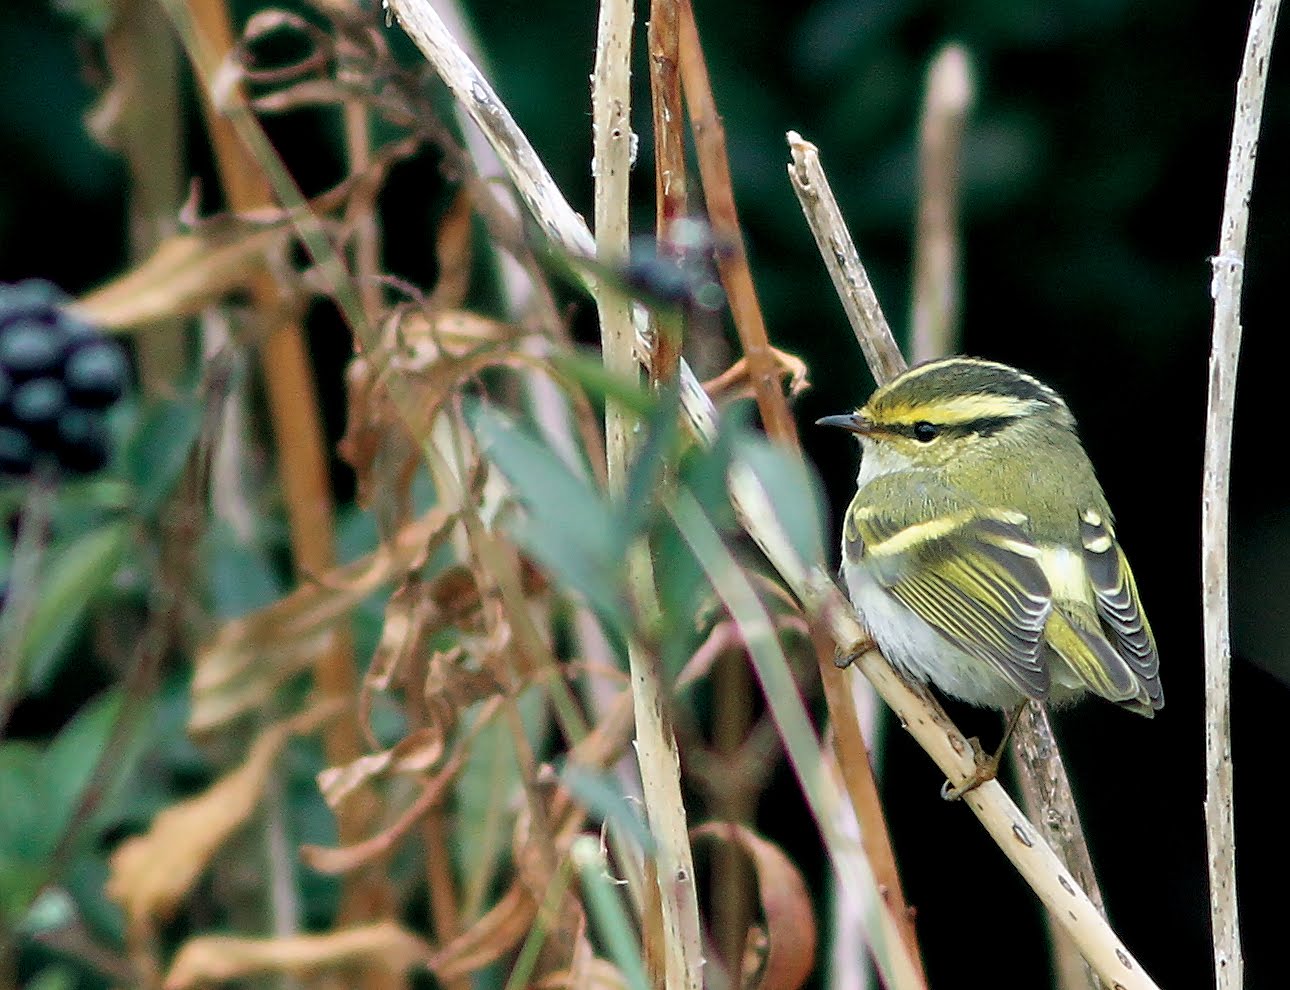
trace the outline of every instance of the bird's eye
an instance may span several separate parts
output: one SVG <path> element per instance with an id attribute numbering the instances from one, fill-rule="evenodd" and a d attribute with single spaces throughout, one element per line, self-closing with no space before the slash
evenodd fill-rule
<path id="1" fill-rule="evenodd" d="M 939 434 L 939 429 L 932 423 L 925 421 L 921 421 L 914 424 L 913 431 L 913 435 L 919 442 L 926 443 L 930 442 L 936 438 Z"/>

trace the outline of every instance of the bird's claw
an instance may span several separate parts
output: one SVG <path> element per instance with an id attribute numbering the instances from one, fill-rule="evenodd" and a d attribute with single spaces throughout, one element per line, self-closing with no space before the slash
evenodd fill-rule
<path id="1" fill-rule="evenodd" d="M 965 780 L 956 786 L 952 786 L 949 780 L 944 781 L 940 789 L 940 797 L 946 801 L 957 801 L 986 782 L 996 778 L 1003 751 L 1002 747 L 992 755 L 985 753 L 976 737 L 971 737 L 968 741 L 972 747 L 975 766 L 974 772 Z"/>
<path id="2" fill-rule="evenodd" d="M 844 669 L 854 663 L 864 654 L 876 647 L 876 643 L 870 638 L 855 641 L 847 650 L 839 648 L 834 657 L 834 666 L 840 669 Z"/>

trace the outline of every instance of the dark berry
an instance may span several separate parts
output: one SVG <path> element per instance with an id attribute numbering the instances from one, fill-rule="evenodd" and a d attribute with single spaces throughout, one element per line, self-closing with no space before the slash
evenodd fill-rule
<path id="1" fill-rule="evenodd" d="M 35 460 L 35 449 L 27 433 L 12 427 L 0 427 L 0 474 L 21 475 L 29 473 Z"/>
<path id="2" fill-rule="evenodd" d="M 14 391 L 10 406 L 12 419 L 18 424 L 33 429 L 39 429 L 53 424 L 67 408 L 67 393 L 62 383 L 55 378 L 37 378 L 19 385 Z"/>
<path id="3" fill-rule="evenodd" d="M 57 374 L 64 360 L 67 339 L 60 327 L 29 318 L 11 323 L 0 331 L 0 367 L 6 370 L 12 378 L 20 381 L 45 375 Z"/>
<path id="4" fill-rule="evenodd" d="M 57 454 L 59 462 L 64 469 L 72 473 L 88 474 L 102 469 L 109 462 L 110 436 L 104 414 L 74 408 L 65 411 L 59 419 L 57 426 Z"/>
<path id="5" fill-rule="evenodd" d="M 108 339 L 101 339 L 79 345 L 67 360 L 64 372 L 64 381 L 72 403 L 87 408 L 104 408 L 121 398 L 127 388 L 129 377 L 129 365 L 123 350 L 116 342 Z"/>
<path id="6" fill-rule="evenodd" d="M 51 323 L 58 318 L 60 308 L 68 301 L 68 297 L 54 285 L 46 281 L 33 279 L 10 285 L 0 285 L 0 327 L 22 319 L 35 319 Z"/>

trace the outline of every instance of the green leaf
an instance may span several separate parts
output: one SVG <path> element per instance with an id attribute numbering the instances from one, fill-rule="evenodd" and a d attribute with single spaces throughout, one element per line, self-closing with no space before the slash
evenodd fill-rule
<path id="1" fill-rule="evenodd" d="M 469 828 L 455 830 L 452 849 L 457 871 L 462 883 L 468 915 L 483 908 L 499 869 L 511 853 L 510 838 L 514 823 L 514 799 L 522 786 L 511 730 L 505 719 L 495 719 L 471 737 L 465 766 L 454 782 L 456 813 L 460 821 L 472 823 Z M 519 694 L 517 703 L 530 745 L 540 751 L 549 723 L 543 690 L 531 686 Z M 474 706 L 463 718 L 460 732 L 470 731 L 480 707 Z"/>
<path id="2" fill-rule="evenodd" d="M 854 842 L 843 836 L 837 826 L 837 810 L 845 800 L 835 779 L 822 762 L 820 744 L 771 619 L 748 576 L 726 546 L 697 499 L 685 489 L 668 505 L 672 521 L 694 552 L 740 632 L 783 746 L 841 882 L 871 904 L 883 903 L 870 870 Z M 887 945 L 877 938 L 870 943 L 884 985 L 895 985 L 893 954 L 902 950 L 900 945 Z"/>
<path id="3" fill-rule="evenodd" d="M 600 356 L 581 353 L 568 353 L 552 356 L 551 363 L 559 372 L 581 387 L 593 397 L 603 401 L 616 402 L 640 418 L 648 417 L 660 402 L 657 395 L 651 390 L 642 386 L 638 379 L 613 372 L 606 368 Z"/>
<path id="4" fill-rule="evenodd" d="M 230 618 L 243 615 L 276 599 L 284 593 L 283 583 L 277 570 L 262 546 L 242 542 L 227 523 L 215 522 L 205 535 L 205 555 L 210 584 L 211 610 L 217 618 Z"/>
<path id="5" fill-rule="evenodd" d="M 125 474 L 138 491 L 137 512 L 145 518 L 153 516 L 164 503 L 178 482 L 201 430 L 203 411 L 200 405 L 190 398 L 152 402 L 144 408 L 124 451 L 123 460 Z"/>
<path id="6" fill-rule="evenodd" d="M 49 838 L 43 825 L 49 793 L 43 766 L 43 754 L 37 746 L 25 741 L 7 741 L 0 744 L 0 794 L 4 794 L 4 807 L 0 817 L 0 916 L 14 921 L 21 916 L 37 890 L 29 886 L 40 882 L 38 871 L 49 850 Z"/>
<path id="7" fill-rule="evenodd" d="M 52 799 L 46 809 L 47 819 L 46 827 L 59 836 L 66 830 L 86 788 L 91 785 L 91 778 L 121 712 L 122 696 L 118 690 L 112 690 L 102 694 L 85 705 L 54 739 L 45 754 L 44 773 L 51 790 Z M 112 777 L 119 782 L 128 775 L 128 765 L 138 756 L 140 739 L 135 739 L 118 754 L 119 758 L 111 768 Z M 105 794 L 98 806 L 98 814 L 106 814 L 111 794 Z M 147 725 L 151 720 L 146 715 L 139 716 L 136 724 Z M 94 781 L 96 786 L 106 786 L 110 781 Z"/>
<path id="8" fill-rule="evenodd" d="M 108 585 L 117 571 L 130 545 L 131 528 L 124 522 L 105 525 L 81 535 L 52 552 L 46 565 L 31 619 L 25 634 L 22 661 L 28 671 L 24 691 L 40 691 L 45 689 L 59 659 L 77 631 L 90 604 Z"/>
<path id="9" fill-rule="evenodd" d="M 618 521 L 606 500 L 584 480 L 572 473 L 557 454 L 529 435 L 504 415 L 486 404 L 477 405 L 468 415 L 483 454 L 498 467 L 507 478 L 526 512 L 508 521 L 511 535 L 564 585 L 583 596 L 602 617 L 622 628 L 628 621 L 622 593 L 622 555 Z"/>
<path id="10" fill-rule="evenodd" d="M 73 990 L 77 985 L 77 975 L 71 968 L 61 965 L 55 965 L 44 968 L 26 984 L 24 990 Z"/>
<path id="11" fill-rule="evenodd" d="M 714 442 L 710 447 L 691 447 L 682 456 L 678 473 L 680 486 L 690 490 L 704 507 L 707 514 L 723 528 L 728 528 L 736 523 L 729 499 L 727 477 L 736 444 L 749 432 L 745 414 L 736 407 L 722 416 Z"/>
<path id="12" fill-rule="evenodd" d="M 823 500 L 818 481 L 802 459 L 792 455 L 759 435 L 745 435 L 736 442 L 735 459 L 749 467 L 763 488 L 774 510 L 776 518 L 797 554 L 808 564 L 825 560 L 822 538 Z"/>

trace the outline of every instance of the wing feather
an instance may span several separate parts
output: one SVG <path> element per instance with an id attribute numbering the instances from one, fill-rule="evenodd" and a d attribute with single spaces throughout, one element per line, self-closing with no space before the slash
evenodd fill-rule
<path id="1" fill-rule="evenodd" d="M 1085 568 L 1093 589 L 1097 612 L 1119 654 L 1127 663 L 1145 690 L 1152 710 L 1160 709 L 1164 702 L 1159 676 L 1159 659 L 1153 634 L 1141 605 L 1135 581 L 1126 557 L 1116 539 L 1111 524 L 1093 509 L 1082 513 L 1080 522 Z"/>
<path id="2" fill-rule="evenodd" d="M 1051 590 L 1038 561 L 1039 552 L 1018 524 L 1025 519 L 1017 513 L 974 510 L 952 512 L 909 525 L 871 505 L 855 516 L 855 525 L 870 573 L 896 599 L 957 648 L 989 665 L 1029 698 L 1046 698 L 1050 685 L 1049 671 L 1041 656 L 1045 622 L 1051 607 Z"/>

